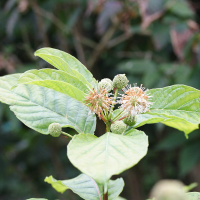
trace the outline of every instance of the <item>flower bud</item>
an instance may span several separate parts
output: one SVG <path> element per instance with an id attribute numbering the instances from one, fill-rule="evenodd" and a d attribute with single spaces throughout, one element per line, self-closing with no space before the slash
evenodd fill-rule
<path id="1" fill-rule="evenodd" d="M 62 132 L 62 128 L 60 124 L 58 123 L 53 123 L 49 125 L 48 129 L 48 133 L 54 137 L 59 137 L 60 136 Z"/>
<path id="2" fill-rule="evenodd" d="M 127 126 L 131 126 L 135 125 L 136 121 L 135 122 L 135 117 L 129 116 L 131 117 L 127 117 L 123 120 L 125 124 L 129 125 Z"/>
<path id="3" fill-rule="evenodd" d="M 117 121 L 112 124 L 111 125 L 111 130 L 113 133 L 120 134 L 124 133 L 126 129 L 126 124 L 122 121 Z"/>
<path id="4" fill-rule="evenodd" d="M 113 80 L 113 86 L 117 88 L 117 89 L 121 89 L 127 86 L 128 82 L 129 82 L 126 76 L 124 75 L 126 74 L 119 74 L 115 76 Z"/>
<path id="5" fill-rule="evenodd" d="M 156 199 L 157 200 L 187 200 L 185 199 L 184 184 L 182 182 L 174 180 L 161 180 L 163 181 L 159 181 L 153 188 L 151 193 L 151 197 Z"/>
<path id="6" fill-rule="evenodd" d="M 103 88 L 104 89 L 108 92 L 109 92 L 113 89 L 113 85 L 111 80 L 107 78 L 103 79 L 99 82 L 98 86 L 99 84 L 99 88 Z"/>

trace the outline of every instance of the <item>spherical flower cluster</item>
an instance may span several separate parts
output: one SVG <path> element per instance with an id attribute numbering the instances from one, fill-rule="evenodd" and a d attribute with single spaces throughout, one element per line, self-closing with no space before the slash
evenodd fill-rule
<path id="1" fill-rule="evenodd" d="M 161 180 L 163 181 L 159 181 L 153 188 L 151 192 L 151 196 L 153 199 L 153 197 L 157 199 L 155 200 L 186 200 L 185 195 L 184 188 L 184 184 L 182 182 L 175 180 Z"/>
<path id="2" fill-rule="evenodd" d="M 126 74 L 119 74 L 115 76 L 113 80 L 113 86 L 117 88 L 118 89 L 122 89 L 127 86 L 128 82 L 129 82 L 126 76 L 124 75 Z"/>
<path id="3" fill-rule="evenodd" d="M 131 87 L 131 85 L 128 89 L 127 91 L 126 89 L 124 96 L 123 94 L 120 101 L 121 105 L 121 108 L 125 110 L 128 116 L 129 117 L 133 117 L 137 115 L 138 114 L 144 113 L 148 111 L 149 111 L 150 107 L 152 103 L 149 100 L 151 96 L 148 95 L 145 90 L 142 86 L 140 87 L 135 87 L 137 86 Z"/>
<path id="4" fill-rule="evenodd" d="M 62 132 L 62 128 L 60 124 L 58 123 L 53 123 L 49 125 L 48 129 L 48 133 L 54 137 L 59 137 L 60 136 Z"/>
<path id="5" fill-rule="evenodd" d="M 111 125 L 111 131 L 114 133 L 118 134 L 122 134 L 126 129 L 126 124 L 122 121 L 117 121 L 112 124 Z"/>
<path id="6" fill-rule="evenodd" d="M 111 80 L 107 78 L 103 79 L 99 82 L 98 86 L 99 84 L 99 88 L 105 89 L 108 93 L 109 92 L 113 89 L 113 84 Z"/>
<path id="7" fill-rule="evenodd" d="M 109 97 L 109 95 L 107 91 L 105 89 L 101 88 L 99 90 L 95 90 L 94 87 L 92 91 L 91 90 L 88 96 L 86 96 L 85 101 L 86 105 L 90 108 L 91 111 L 96 113 L 100 118 L 102 118 L 102 114 L 109 111 L 109 109 L 112 103 L 113 103 L 112 98 L 113 97 Z"/>

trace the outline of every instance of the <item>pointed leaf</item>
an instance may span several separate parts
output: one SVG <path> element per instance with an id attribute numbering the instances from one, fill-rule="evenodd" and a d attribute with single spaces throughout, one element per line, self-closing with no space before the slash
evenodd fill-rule
<path id="1" fill-rule="evenodd" d="M 89 93 L 89 86 L 86 85 L 81 81 L 77 78 L 71 75 L 61 71 L 49 69 L 44 69 L 40 70 L 31 70 L 26 72 L 22 75 L 18 81 L 18 84 L 31 84 L 49 88 L 67 95 L 79 101 L 84 103 L 85 96 L 88 95 L 85 93 Z"/>
<path id="2" fill-rule="evenodd" d="M 68 189 L 70 189 L 81 197 L 88 200 L 102 200 L 103 198 L 103 185 L 96 183 L 93 179 L 86 175 L 82 174 L 77 177 L 69 180 L 65 180 L 59 181 L 55 179 L 51 176 L 45 178 L 45 182 L 51 184 L 53 188 L 59 192 L 63 193 L 64 192 Z M 108 200 L 114 200 L 118 197 L 122 190 L 124 186 L 124 182 L 122 178 L 119 178 L 114 181 L 110 180 L 108 184 Z"/>
<path id="3" fill-rule="evenodd" d="M 153 104 L 150 112 L 137 116 L 137 122 L 135 127 L 139 127 L 145 123 L 155 123 L 160 122 L 167 125 L 178 129 L 179 130 L 183 131 L 187 134 L 196 129 L 198 129 L 198 125 L 200 122 L 200 91 L 194 88 L 188 86 L 182 85 L 174 85 L 168 87 L 149 90 L 148 93 L 152 96 L 152 100 Z"/>
<path id="4" fill-rule="evenodd" d="M 38 56 L 42 58 L 46 61 L 51 64 L 58 69 L 66 72 L 72 75 L 76 76 L 77 72 L 85 77 L 86 80 L 94 87 L 96 87 L 97 83 L 97 82 L 93 77 L 92 75 L 83 64 L 74 57 L 69 54 L 59 50 L 51 48 L 44 48 L 40 49 L 35 52 L 35 56 Z"/>
<path id="5" fill-rule="evenodd" d="M 147 152 L 148 142 L 147 136 L 141 131 L 133 129 L 128 132 L 126 136 L 110 133 L 109 132 L 98 138 L 96 136 L 88 134 L 81 134 L 77 135 L 71 140 L 69 144 L 67 153 L 70 160 L 73 164 L 75 166 L 84 173 L 95 179 L 98 182 L 102 184 L 109 180 L 112 175 L 120 174 L 122 172 L 138 163 L 141 158 L 145 156 Z"/>
<path id="6" fill-rule="evenodd" d="M 152 115 L 151 113 L 147 113 L 145 114 L 141 114 L 137 116 L 136 117 L 136 124 L 132 127 L 136 128 L 146 124 L 158 123 L 160 122 L 168 126 L 170 126 L 177 129 L 181 131 L 184 131 L 186 134 L 191 132 L 196 129 L 198 129 L 198 124 L 194 124 L 190 123 L 187 121 L 182 119 L 171 117 L 169 117 L 169 118 L 163 115 Z"/>
<path id="7" fill-rule="evenodd" d="M 88 200 L 100 200 L 101 198 L 101 193 L 99 187 L 93 179 L 88 176 L 84 174 L 82 174 L 77 177 L 69 180 L 58 181 L 51 176 L 45 178 L 45 182 L 52 184 L 52 187 L 59 192 L 63 193 L 64 192 L 68 189 L 70 189 L 81 197 Z"/>
<path id="8" fill-rule="evenodd" d="M 20 85 L 12 90 L 11 89 L 16 83 L 20 75 L 9 75 L 0 78 L 0 101 L 7 104 L 11 105 L 11 109 L 22 122 L 31 128 L 39 132 L 44 134 L 48 134 L 48 127 L 51 123 L 55 122 L 60 123 L 62 127 L 69 127 L 74 128 L 77 132 L 82 133 L 89 133 L 93 134 L 95 129 L 96 123 L 96 119 L 95 115 L 90 112 L 89 108 L 79 102 L 68 96 L 50 89 L 33 85 Z"/>

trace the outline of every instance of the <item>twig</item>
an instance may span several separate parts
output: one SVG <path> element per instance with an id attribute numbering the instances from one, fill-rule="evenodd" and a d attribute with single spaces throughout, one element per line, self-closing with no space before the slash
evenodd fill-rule
<path id="1" fill-rule="evenodd" d="M 74 34 L 72 35 L 74 35 L 73 39 L 75 47 L 78 57 L 79 60 L 85 65 L 86 63 L 84 51 L 81 42 L 80 44 L 80 39 L 79 30 L 78 32 L 77 27 L 75 27 L 73 32 Z"/>
<path id="2" fill-rule="evenodd" d="M 125 33 L 113 39 L 108 42 L 107 47 L 108 49 L 113 47 L 124 41 L 128 39 L 134 35 L 134 32 L 130 31 L 131 32 Z"/>
<path id="3" fill-rule="evenodd" d="M 113 35 L 119 23 L 119 20 L 115 21 L 114 21 L 112 25 L 110 27 L 106 32 L 104 36 L 103 36 L 101 40 L 94 50 L 92 54 L 90 59 L 89 60 L 87 65 L 89 70 L 91 70 L 97 60 L 104 49 L 105 49 L 108 42 Z"/>

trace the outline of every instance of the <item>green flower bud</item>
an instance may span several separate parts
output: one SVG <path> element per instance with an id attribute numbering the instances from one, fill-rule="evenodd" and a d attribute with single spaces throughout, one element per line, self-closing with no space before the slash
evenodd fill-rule
<path id="1" fill-rule="evenodd" d="M 128 82 L 129 82 L 126 76 L 124 75 L 126 74 L 119 74 L 115 76 L 113 80 L 113 86 L 117 88 L 117 89 L 121 89 L 127 86 Z"/>
<path id="2" fill-rule="evenodd" d="M 103 88 L 104 89 L 108 92 L 109 92 L 113 89 L 113 85 L 111 80 L 107 78 L 103 79 L 99 82 L 98 86 L 99 84 L 99 88 Z"/>
<path id="3" fill-rule="evenodd" d="M 112 124 L 111 125 L 111 130 L 113 133 L 120 134 L 124 133 L 126 129 L 126 124 L 122 121 L 117 121 Z"/>
<path id="4" fill-rule="evenodd" d="M 58 123 L 53 123 L 49 125 L 48 129 L 48 133 L 54 137 L 59 137 L 60 136 L 62 132 L 62 128 L 60 124 Z"/>
<path id="5" fill-rule="evenodd" d="M 127 126 L 132 126 L 136 123 L 135 118 L 136 117 L 130 117 L 132 116 L 128 117 L 127 117 L 123 120 L 125 124 L 129 125 Z"/>
<path id="6" fill-rule="evenodd" d="M 153 188 L 151 193 L 151 197 L 156 199 L 157 200 L 187 200 L 185 199 L 184 184 L 182 182 L 175 180 L 161 180 L 163 181 L 159 181 Z"/>

